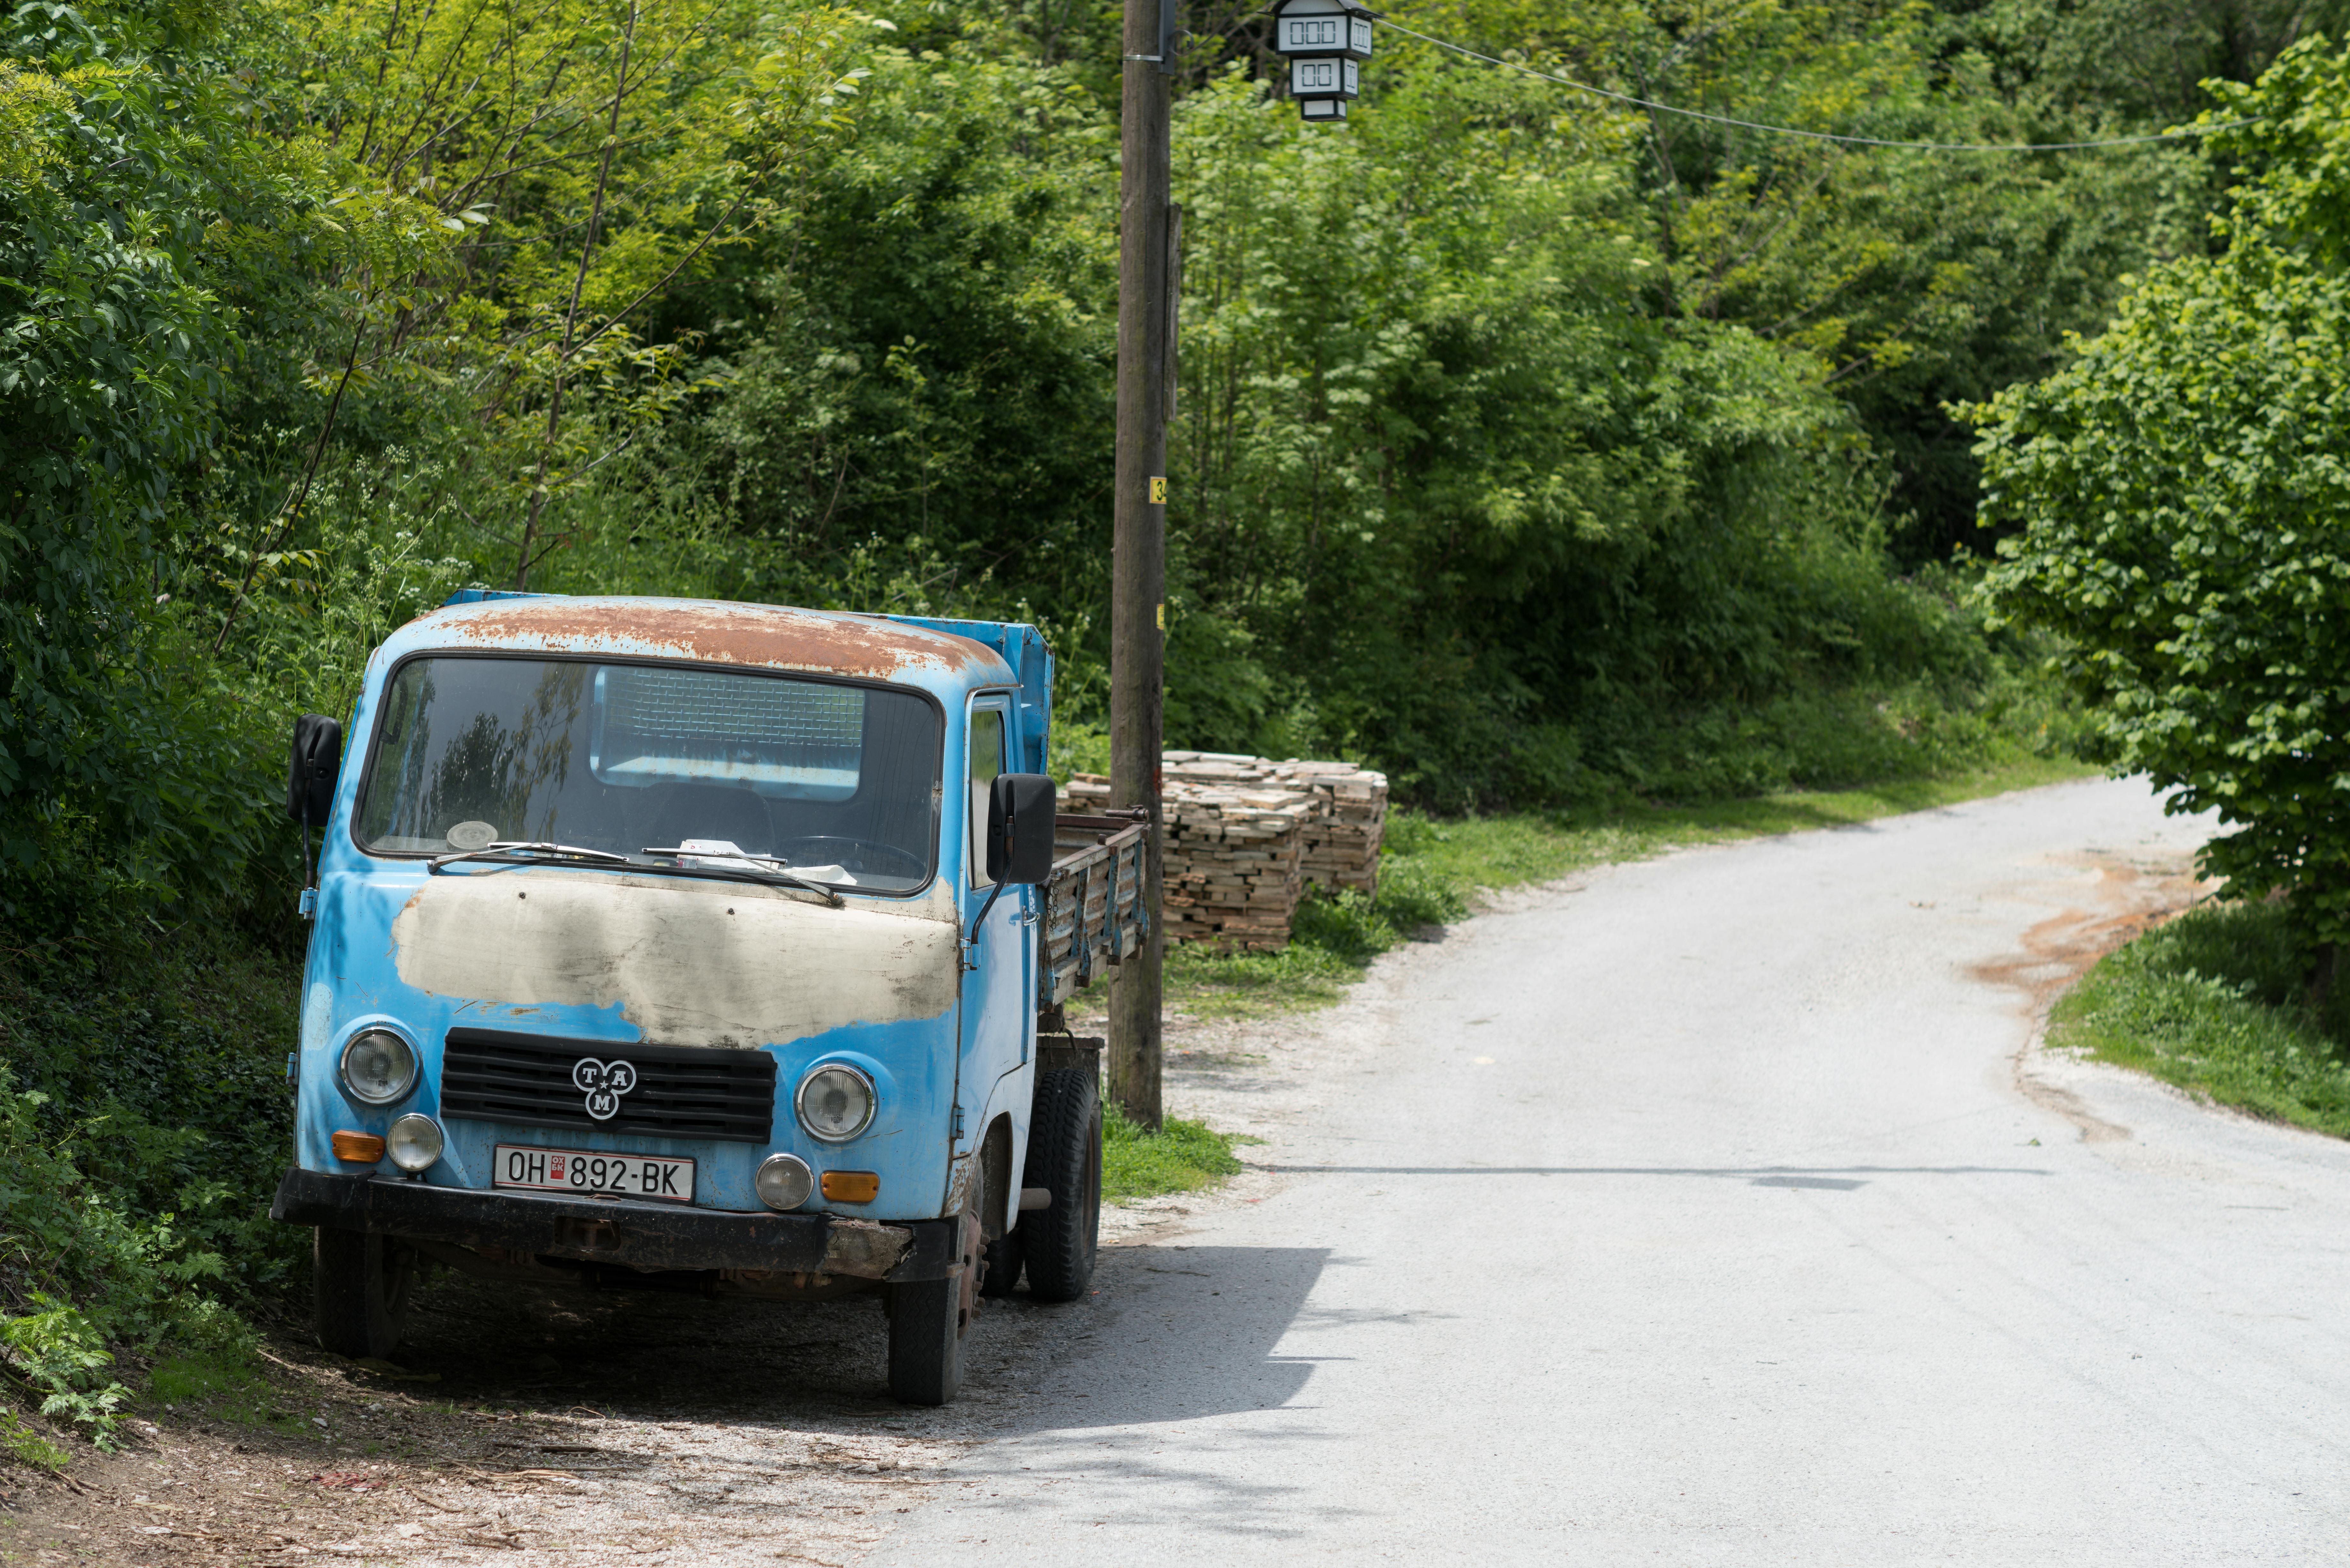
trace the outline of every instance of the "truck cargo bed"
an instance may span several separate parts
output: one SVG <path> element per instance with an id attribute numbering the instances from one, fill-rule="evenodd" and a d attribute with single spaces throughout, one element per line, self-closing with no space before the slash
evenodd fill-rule
<path id="1" fill-rule="evenodd" d="M 1125 814 L 1063 814 L 1056 816 L 1056 858 L 1045 890 L 1037 1002 L 1040 1009 L 1054 1008 L 1140 947 L 1149 929 L 1149 913 L 1143 899 L 1143 856 L 1147 822 Z"/>

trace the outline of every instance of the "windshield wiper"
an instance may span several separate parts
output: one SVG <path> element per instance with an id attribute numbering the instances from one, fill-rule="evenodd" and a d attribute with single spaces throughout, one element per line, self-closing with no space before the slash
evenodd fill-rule
<path id="1" fill-rule="evenodd" d="M 507 861 L 518 864 L 533 863 L 524 856 L 558 859 L 578 860 L 600 864 L 631 865 L 629 856 L 547 842 L 498 841 L 475 850 L 464 850 L 432 858 L 427 869 L 437 874 L 442 867 L 454 862 L 482 859 Z"/>
<path id="2" fill-rule="evenodd" d="M 737 851 L 729 852 L 676 847 L 646 847 L 639 853 L 650 857 L 664 857 L 681 860 L 690 857 L 704 864 L 652 868 L 690 876 L 707 876 L 794 888 L 816 893 L 835 908 L 843 907 L 844 901 L 834 889 L 784 869 L 790 863 L 776 857 Z M 747 863 L 739 867 L 708 863 L 731 860 Z"/>
<path id="3" fill-rule="evenodd" d="M 517 865 L 575 862 L 600 867 L 629 868 L 673 875 L 744 880 L 814 892 L 834 908 L 843 907 L 843 900 L 834 889 L 786 871 L 746 863 L 755 861 L 769 862 L 779 867 L 789 864 L 770 857 L 678 848 L 646 848 L 641 855 L 722 861 L 737 859 L 745 865 L 649 866 L 628 855 L 546 842 L 498 842 L 476 850 L 460 851 L 429 860 L 428 870 L 438 875 L 443 867 L 455 862 L 476 861 Z"/>

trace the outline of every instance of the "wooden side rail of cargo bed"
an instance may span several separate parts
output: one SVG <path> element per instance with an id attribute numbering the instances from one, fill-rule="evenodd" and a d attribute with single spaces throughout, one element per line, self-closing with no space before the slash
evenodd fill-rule
<path id="1" fill-rule="evenodd" d="M 1151 918 L 1144 899 L 1143 856 L 1147 820 L 1138 813 L 1061 814 L 1055 819 L 1055 862 L 1045 890 L 1037 1002 L 1040 1010 L 1056 1007 L 1113 964 L 1140 949 Z"/>

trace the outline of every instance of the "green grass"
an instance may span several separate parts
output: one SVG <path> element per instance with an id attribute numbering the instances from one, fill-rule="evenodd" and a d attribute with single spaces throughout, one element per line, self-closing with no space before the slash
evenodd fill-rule
<path id="1" fill-rule="evenodd" d="M 285 1407 L 284 1401 L 243 1345 L 179 1349 L 160 1358 L 151 1369 L 143 1401 L 152 1411 L 170 1409 L 181 1415 L 198 1408 L 214 1417 L 245 1426 L 267 1428 L 286 1436 L 307 1435 L 298 1417 Z"/>
<path id="2" fill-rule="evenodd" d="M 2140 1071 L 2224 1106 L 2340 1137 L 2350 1137 L 2350 1055 L 2340 999 L 2329 1019 L 2317 1016 L 2305 1002 L 2306 958 L 2281 904 L 2208 904 L 2146 934 L 2101 961 L 2053 1010 L 2049 1044 Z"/>
<path id="3" fill-rule="evenodd" d="M 1523 813 L 1442 820 L 1403 810 L 1390 816 L 1378 898 L 1311 898 L 1300 908 L 1290 946 L 1280 953 L 1221 955 L 1184 947 L 1170 953 L 1165 971 L 1168 1006 L 1196 1018 L 1259 1018 L 1326 1005 L 1338 1000 L 1373 958 L 1427 927 L 1445 925 L 1467 913 L 1476 893 L 1551 881 L 1593 866 L 1641 859 L 1679 847 L 1853 824 L 2095 774 L 2095 770 L 2067 759 L 2028 757 L 1987 769 L 1836 791 L 1792 792 L 1688 806 L 1638 805 L 1586 813 Z"/>
<path id="4" fill-rule="evenodd" d="M 62 1472 L 70 1461 L 72 1455 L 26 1423 L 15 1411 L 0 1408 L 0 1451 L 19 1463 L 55 1473 Z"/>
<path id="5" fill-rule="evenodd" d="M 1114 1102 L 1104 1106 L 1103 1199 L 1109 1202 L 1123 1202 L 1175 1192 L 1194 1191 L 1216 1184 L 1243 1168 L 1232 1148 L 1243 1139 L 1215 1133 L 1201 1123 L 1169 1116 L 1156 1134 L 1128 1119 Z"/>

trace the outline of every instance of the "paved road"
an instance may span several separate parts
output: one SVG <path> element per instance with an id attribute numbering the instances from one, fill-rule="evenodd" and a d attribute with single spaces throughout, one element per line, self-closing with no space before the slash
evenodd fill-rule
<path id="1" fill-rule="evenodd" d="M 2180 889 L 2162 881 L 2203 829 L 2162 816 L 2139 786 L 2097 782 L 1616 868 L 1409 959 L 1347 1014 L 1360 1037 L 1306 1132 L 1279 1147 L 1290 1185 L 1120 1258 L 1090 1350 L 1044 1371 L 1019 1430 L 978 1448 L 868 1561 L 879 1565 L 1361 1563 L 2206 1564 L 2350 1561 L 2350 1147 L 2206 1111 L 2119 1073 L 2024 1060 L 2038 1001 L 2082 953 Z"/>

